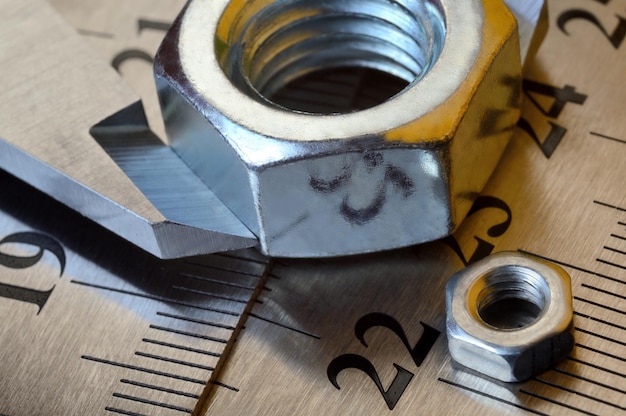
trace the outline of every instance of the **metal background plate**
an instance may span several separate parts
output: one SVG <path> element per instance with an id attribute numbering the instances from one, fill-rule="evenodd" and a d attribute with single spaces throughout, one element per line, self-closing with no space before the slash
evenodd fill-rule
<path id="1" fill-rule="evenodd" d="M 525 94 L 524 119 L 494 176 L 460 231 L 445 241 L 376 255 L 320 261 L 268 260 L 251 251 L 173 261 L 158 261 L 4 173 L 0 178 L 0 374 L 0 414 L 9 416 L 106 414 L 175 415 L 188 413 L 218 415 L 279 414 L 565 414 L 614 415 L 626 410 L 626 120 L 623 116 L 626 68 L 626 1 L 613 0 L 554 0 L 549 3 L 551 27 L 535 61 L 526 68 Z M 467 262 L 500 250 L 521 250 L 559 262 L 572 275 L 577 345 L 571 355 L 556 368 L 520 385 L 503 385 L 454 366 L 448 357 L 445 338 L 444 288 L 447 278 Z M 97 2 L 55 0 L 53 4 L 105 61 L 114 62 L 138 93 L 154 97 L 149 59 L 166 27 L 183 3 L 171 1 Z M 149 117 L 156 131 L 157 110 L 148 104 Z M 12 121 L 0 116 L 0 136 Z M 11 42 L 11 34 L 2 32 L 2 42 Z M 355 325 L 364 336 L 361 342 L 355 334 Z"/>

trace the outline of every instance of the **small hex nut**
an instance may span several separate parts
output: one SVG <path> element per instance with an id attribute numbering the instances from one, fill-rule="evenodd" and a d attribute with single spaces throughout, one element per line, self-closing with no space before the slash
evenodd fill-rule
<path id="1" fill-rule="evenodd" d="M 453 359 L 463 366 L 504 382 L 517 382 L 525 380 L 552 367 L 569 353 L 574 346 L 573 329 L 573 313 L 570 277 L 561 267 L 538 258 L 517 252 L 502 252 L 483 259 L 456 273 L 446 285 L 447 333 L 449 350 Z"/>
<path id="2" fill-rule="evenodd" d="M 167 132 L 173 149 L 258 238 L 265 255 L 301 257 L 334 256 L 383 250 L 434 240 L 450 234 L 462 220 L 498 163 L 519 117 L 521 74 L 519 40 L 515 18 L 501 0 L 351 0 L 347 1 L 323 0 L 265 1 L 191 0 L 178 17 L 157 53 L 154 72 Z M 294 79 L 322 68 L 347 67 L 374 68 L 405 80 L 409 86 L 385 102 L 361 111 L 339 114 L 312 114 L 281 107 L 267 98 Z"/>

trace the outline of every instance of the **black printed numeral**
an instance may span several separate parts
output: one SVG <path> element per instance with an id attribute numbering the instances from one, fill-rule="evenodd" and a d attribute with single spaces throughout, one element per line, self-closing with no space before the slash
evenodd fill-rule
<path id="1" fill-rule="evenodd" d="M 567 85 L 562 88 L 560 88 L 530 80 L 523 80 L 523 90 L 526 96 L 541 113 L 546 117 L 554 119 L 558 118 L 567 103 L 573 103 L 581 105 L 585 102 L 587 96 L 577 92 L 574 87 Z M 552 121 L 548 120 L 550 126 L 550 130 L 547 136 L 541 140 L 529 122 L 524 118 L 519 119 L 518 126 L 528 134 L 539 146 L 545 157 L 549 159 L 561 142 L 567 131 L 566 128 Z M 543 95 L 554 99 L 551 106 L 547 110 L 536 100 L 533 94 Z"/>
<path id="2" fill-rule="evenodd" d="M 599 30 L 615 49 L 618 49 L 621 45 L 626 37 L 626 18 L 616 15 L 618 22 L 613 31 L 609 33 L 609 32 L 595 15 L 588 11 L 580 9 L 571 9 L 562 13 L 557 20 L 557 24 L 560 30 L 567 35 L 570 35 L 565 26 L 572 20 L 581 20 L 589 22 Z"/>
<path id="3" fill-rule="evenodd" d="M 490 196 L 480 196 L 474 203 L 467 216 L 469 217 L 479 212 L 490 208 L 500 210 L 506 214 L 506 218 L 502 221 L 491 226 L 487 231 L 488 236 L 494 238 L 502 236 L 509 229 L 512 219 L 512 212 L 509 206 L 502 200 L 498 198 Z M 478 244 L 469 258 L 465 256 L 457 240 L 453 236 L 449 236 L 441 241 L 450 247 L 463 263 L 466 266 L 486 257 L 491 254 L 495 246 L 491 243 L 477 236 L 474 237 Z"/>
<path id="4" fill-rule="evenodd" d="M 335 388 L 340 389 L 337 379 L 339 373 L 348 368 L 353 368 L 364 372 L 374 383 L 383 397 L 389 409 L 393 410 L 413 378 L 414 374 L 397 364 L 393 362 L 396 372 L 394 379 L 385 391 L 377 371 L 369 360 L 362 356 L 355 354 L 343 354 L 332 360 L 328 366 L 327 371 L 328 378 Z M 364 334 L 373 327 L 384 327 L 393 331 L 409 352 L 416 366 L 420 367 L 441 332 L 421 322 L 420 323 L 423 328 L 423 332 L 415 346 L 411 346 L 403 328 L 393 317 L 382 313 L 371 313 L 360 318 L 355 325 L 355 335 L 364 346 L 368 347 Z"/>
<path id="5" fill-rule="evenodd" d="M 31 267 L 38 263 L 41 259 L 45 251 L 52 253 L 56 258 L 60 265 L 60 275 L 62 275 L 65 267 L 65 253 L 63 247 L 54 239 L 43 234 L 32 232 L 22 232 L 9 235 L 0 241 L 0 246 L 11 243 L 20 244 L 36 247 L 38 250 L 34 255 L 26 256 L 17 256 L 0 251 L 0 265 L 13 269 L 23 269 Z M 19 301 L 32 304 L 38 306 L 38 315 L 46 303 L 55 287 L 54 285 L 48 290 L 40 290 L 2 283 L 0 281 L 0 297 Z"/>

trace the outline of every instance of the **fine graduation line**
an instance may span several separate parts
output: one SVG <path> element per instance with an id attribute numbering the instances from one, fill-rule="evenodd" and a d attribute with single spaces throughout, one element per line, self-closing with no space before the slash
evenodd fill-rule
<path id="1" fill-rule="evenodd" d="M 567 408 L 581 413 L 590 416 L 598 416 L 597 414 L 589 412 L 569 404 L 563 403 L 551 398 L 540 395 L 536 393 L 531 392 L 524 389 L 520 389 L 519 392 L 535 398 L 549 402 L 553 404 Z"/>
<path id="2" fill-rule="evenodd" d="M 467 386 L 440 377 L 438 380 L 439 381 L 458 388 L 477 394 L 484 397 L 489 398 L 502 403 L 518 408 L 537 415 L 544 416 L 550 416 L 547 414 L 533 409 L 501 398 Z"/>
<path id="3" fill-rule="evenodd" d="M 143 338 L 142 341 L 151 344 L 185 351 L 190 352 L 206 355 L 219 358 L 221 355 L 220 353 L 216 353 L 211 351 L 198 349 L 190 347 L 177 344 L 170 343 L 158 340 L 147 338 Z"/>
<path id="4" fill-rule="evenodd" d="M 619 264 L 615 263 L 599 258 L 597 258 L 596 261 L 600 263 L 625 270 L 626 270 L 626 267 Z M 624 238 L 625 239 L 626 241 L 626 238 Z"/>
<path id="5" fill-rule="evenodd" d="M 239 392 L 240 390 L 237 388 L 223 383 L 218 381 L 214 381 L 211 383 L 217 386 L 222 387 L 235 392 Z"/>
<path id="6" fill-rule="evenodd" d="M 226 344 L 227 340 L 220 338 L 210 336 L 196 333 L 179 330 L 172 328 L 164 327 L 156 325 L 150 325 L 149 328 L 165 332 L 192 337 L 224 344 Z"/>
<path id="7" fill-rule="evenodd" d="M 151 405 L 157 407 L 165 408 L 189 414 L 191 414 L 193 410 L 174 405 L 168 404 L 169 403 L 158 402 L 138 397 L 119 393 L 113 393 L 112 396 L 116 398 L 119 398 L 137 402 L 139 403 Z"/>
<path id="8" fill-rule="evenodd" d="M 626 408 L 616 404 L 582 392 L 577 391 L 571 388 L 563 386 L 553 382 L 539 378 L 532 379 L 538 382 L 570 393 L 576 395 L 604 404 L 611 407 L 614 407 L 621 410 L 626 410 Z"/>
<path id="9" fill-rule="evenodd" d="M 617 283 L 626 284 L 626 281 L 621 280 L 604 274 L 599 273 L 577 266 L 561 261 L 527 251 L 522 249 L 518 249 L 519 252 L 535 256 L 544 260 L 552 262 L 562 266 L 565 266 L 573 269 L 605 279 L 616 282 Z"/>
<path id="10" fill-rule="evenodd" d="M 602 247 L 608 251 L 614 252 L 620 254 L 626 255 L 626 251 L 620 250 L 612 247 L 606 246 Z"/>
<path id="11" fill-rule="evenodd" d="M 234 312 L 217 308 L 206 307 L 178 301 L 173 299 L 150 295 L 143 293 L 124 290 L 107 286 L 90 283 L 78 280 L 72 279 L 71 283 L 93 288 L 110 291 L 117 293 L 143 298 L 160 302 L 174 304 L 179 306 L 183 306 L 217 313 L 239 317 L 239 313 Z"/>
<path id="12" fill-rule="evenodd" d="M 610 326 L 618 329 L 625 330 L 626 330 L 626 326 L 624 326 L 608 321 L 599 318 L 586 314 L 585 314 L 575 311 L 574 314 L 581 317 Z"/>
<path id="13" fill-rule="evenodd" d="M 622 295 L 603 289 L 584 283 L 580 286 L 594 291 L 595 291 L 611 296 L 615 297 L 619 299 L 626 300 L 626 296 Z M 624 313 L 623 310 L 622 313 Z"/>
<path id="14" fill-rule="evenodd" d="M 156 314 L 159 316 L 161 316 L 177 320 L 209 326 L 222 329 L 231 330 L 231 331 L 236 328 L 232 326 L 205 320 L 198 319 L 184 316 L 172 314 L 166 312 L 162 312 L 158 311 Z"/>
<path id="15" fill-rule="evenodd" d="M 624 144 L 626 144 L 626 140 L 624 140 L 610 136 L 595 132 L 590 132 L 591 135 L 616 142 Z"/>
<path id="16" fill-rule="evenodd" d="M 200 295 L 213 298 L 218 299 L 229 301 L 237 303 L 247 304 L 248 300 L 238 298 L 236 297 L 217 294 L 201 290 L 188 288 L 181 286 L 175 285 L 170 286 L 175 290 L 179 290 L 181 291 Z"/>
<path id="17" fill-rule="evenodd" d="M 621 211 L 626 212 L 626 208 L 619 207 L 608 203 L 597 200 L 594 200 L 593 203 L 606 207 L 618 210 L 619 211 Z"/>
<path id="18" fill-rule="evenodd" d="M 208 371 L 213 371 L 216 369 L 213 367 L 186 361 L 174 359 L 172 358 L 146 353 L 140 351 L 136 351 L 135 355 L 151 359 L 190 367 Z"/>
<path id="19" fill-rule="evenodd" d="M 151 390 L 172 394 L 180 396 L 192 398 L 197 400 L 200 396 L 196 394 L 182 391 L 168 388 L 154 385 L 140 382 L 127 379 L 122 379 L 119 381 L 123 384 L 126 384 Z"/>
<path id="20" fill-rule="evenodd" d="M 611 307 L 592 301 L 588 299 L 577 296 L 574 296 L 573 299 L 605 309 L 614 312 L 624 315 L 626 315 L 626 312 L 623 311 L 616 308 Z"/>
<path id="21" fill-rule="evenodd" d="M 238 283 L 225 281 L 207 277 L 191 273 L 182 272 L 178 274 L 181 276 L 215 284 L 243 289 L 247 290 L 254 291 L 256 287 L 254 286 L 246 285 Z"/>
<path id="22" fill-rule="evenodd" d="M 574 362 L 594 368 L 598 370 L 603 371 L 608 373 L 622 378 L 626 378 L 626 374 L 621 373 L 602 366 L 585 361 L 574 357 L 568 356 L 566 359 Z"/>
<path id="23" fill-rule="evenodd" d="M 105 411 L 106 411 L 127 416 L 147 416 L 147 415 L 135 412 L 127 411 L 122 409 L 111 407 L 105 407 Z"/>
<path id="24" fill-rule="evenodd" d="M 319 340 L 322 338 L 318 335 L 301 329 L 295 328 L 279 322 L 274 321 L 268 318 L 263 317 L 251 312 L 249 315 L 250 316 L 269 323 L 302 334 Z"/>
<path id="25" fill-rule="evenodd" d="M 263 276 L 256 273 L 242 271 L 235 269 L 227 267 L 221 266 L 216 266 L 208 264 L 198 262 L 190 261 L 186 261 L 183 263 L 193 266 L 201 267 L 224 272 L 228 272 L 246 276 L 254 277 L 258 279 Z"/>
<path id="26" fill-rule="evenodd" d="M 606 341 L 614 343 L 619 345 L 626 346 L 626 343 L 622 341 L 617 340 L 591 331 L 577 327 L 573 328 L 579 332 L 592 336 L 602 339 Z M 626 361 L 625 358 L 621 360 Z"/>
<path id="27" fill-rule="evenodd" d="M 580 348 L 588 350 L 608 357 L 611 358 L 621 361 L 626 362 L 626 358 L 615 355 L 601 350 L 578 343 L 574 344 Z"/>
<path id="28" fill-rule="evenodd" d="M 109 365 L 113 366 L 146 373 L 156 375 L 202 385 L 204 386 L 207 382 L 204 380 L 196 379 L 188 377 L 156 370 L 148 368 L 136 366 L 115 361 L 111 360 L 103 359 L 91 356 L 83 355 L 82 354 L 81 358 L 86 360 Z"/>
<path id="29" fill-rule="evenodd" d="M 550 370 L 573 378 L 593 384 L 598 386 L 604 388 L 626 395 L 626 391 L 618 388 L 614 386 L 609 385 L 578 374 L 572 373 L 566 370 L 556 367 Z"/>

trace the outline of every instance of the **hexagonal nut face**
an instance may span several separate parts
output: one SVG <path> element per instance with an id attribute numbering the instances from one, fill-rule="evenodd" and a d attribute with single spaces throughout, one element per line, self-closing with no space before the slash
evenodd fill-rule
<path id="1" fill-rule="evenodd" d="M 192 0 L 178 17 L 155 58 L 155 76 L 166 127 L 173 148 L 258 238 L 264 254 L 297 257 L 333 256 L 390 249 L 437 239 L 450 234 L 469 211 L 473 199 L 481 191 L 504 150 L 519 116 L 521 71 L 519 44 L 515 19 L 502 1 L 408 0 L 404 1 L 370 0 L 338 1 L 299 0 L 294 2 L 205 0 Z M 405 80 L 409 86 L 388 100 L 365 110 L 342 114 L 313 114 L 290 110 L 267 99 L 295 78 L 321 69 L 347 66 L 373 68 Z"/>
<path id="2" fill-rule="evenodd" d="M 459 364 L 493 378 L 507 382 L 516 382 L 525 380 L 552 367 L 569 353 L 574 346 L 573 329 L 573 313 L 570 277 L 561 267 L 535 257 L 515 252 L 502 252 L 488 257 L 455 274 L 446 285 L 447 325 L 448 346 L 451 356 Z"/>

